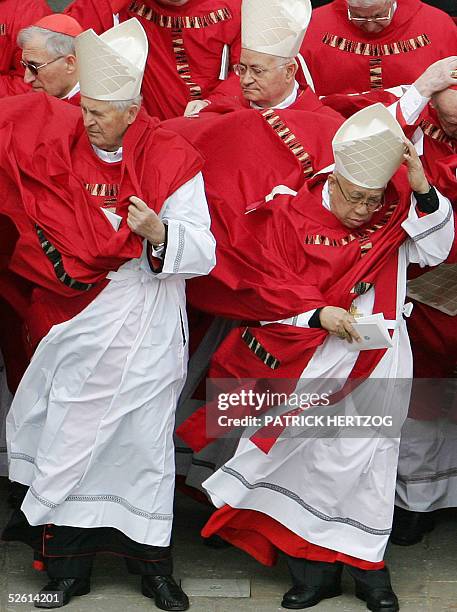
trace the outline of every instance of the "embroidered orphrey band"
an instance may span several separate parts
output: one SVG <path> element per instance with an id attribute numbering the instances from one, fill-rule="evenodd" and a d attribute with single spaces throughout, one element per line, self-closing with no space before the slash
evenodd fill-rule
<path id="1" fill-rule="evenodd" d="M 0 24 L 0 36 L 5 36 L 7 32 L 7 28 L 6 24 Z"/>
<path id="2" fill-rule="evenodd" d="M 369 60 L 370 76 L 370 89 L 383 89 L 382 72 L 382 58 L 373 58 Z"/>
<path id="3" fill-rule="evenodd" d="M 246 326 L 241 336 L 242 339 L 251 351 L 268 367 L 273 370 L 277 369 L 280 365 L 280 361 L 272 355 L 266 350 L 249 330 Z"/>
<path id="4" fill-rule="evenodd" d="M 307 177 L 313 176 L 314 172 L 311 159 L 301 143 L 293 132 L 289 128 L 285 122 L 281 119 L 274 109 L 267 109 L 260 113 L 266 121 L 279 137 L 295 156 L 301 164 L 303 170 L 303 174 Z"/>
<path id="5" fill-rule="evenodd" d="M 59 281 L 70 288 L 79 291 L 88 291 L 96 285 L 92 283 L 84 283 L 76 280 L 69 276 L 65 270 L 60 252 L 58 251 L 46 237 L 42 229 L 37 224 L 35 227 L 40 243 L 44 253 L 53 266 L 55 274 Z"/>
<path id="6" fill-rule="evenodd" d="M 119 193 L 119 184 L 111 184 L 85 183 L 85 187 L 89 194 L 93 196 L 116 198 Z"/>
<path id="7" fill-rule="evenodd" d="M 420 121 L 419 126 L 421 128 L 425 135 L 439 142 L 444 143 L 450 147 L 454 152 L 457 152 L 457 141 L 447 136 L 445 132 L 439 127 L 424 119 L 425 120 Z"/>
<path id="8" fill-rule="evenodd" d="M 322 40 L 323 44 L 351 53 L 359 55 L 374 56 L 387 56 L 410 52 L 422 48 L 431 44 L 430 40 L 425 33 L 416 37 L 405 40 L 387 44 L 380 44 L 360 42 L 353 41 L 344 37 L 339 36 L 326 33 Z"/>
<path id="9" fill-rule="evenodd" d="M 175 55 L 177 70 L 178 74 L 189 89 L 190 96 L 190 100 L 202 99 L 202 91 L 200 86 L 192 80 L 192 78 L 183 39 L 183 34 L 181 29 L 172 30 L 172 41 L 173 51 Z"/>
<path id="10" fill-rule="evenodd" d="M 86 189 L 91 196 L 101 197 L 105 198 L 103 203 L 101 207 L 109 210 L 112 212 L 116 212 L 117 200 L 119 193 L 119 184 L 100 184 L 96 183 L 92 184 L 86 183 L 85 186 Z"/>
<path id="11" fill-rule="evenodd" d="M 359 232 L 349 234 L 343 238 L 337 239 L 333 239 L 323 235 L 307 235 L 304 239 L 304 245 L 318 245 L 336 247 L 345 246 L 355 241 L 358 241 L 360 246 L 362 256 L 368 253 L 372 247 L 371 236 L 378 230 L 385 226 L 391 217 L 398 202 L 390 204 L 381 220 L 377 223 Z"/>
<path id="12" fill-rule="evenodd" d="M 154 23 L 160 27 L 171 29 L 200 29 L 232 19 L 232 12 L 227 8 L 220 8 L 205 15 L 197 16 L 170 16 L 161 14 L 141 2 L 132 2 L 129 8 L 129 11 Z"/>

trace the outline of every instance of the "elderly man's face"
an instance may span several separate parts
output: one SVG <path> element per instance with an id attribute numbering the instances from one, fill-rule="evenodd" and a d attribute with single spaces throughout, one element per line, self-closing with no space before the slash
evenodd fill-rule
<path id="1" fill-rule="evenodd" d="M 448 136 L 457 140 L 457 90 L 448 89 L 433 95 L 433 105 L 435 108 L 442 128 L 446 134 Z"/>
<path id="2" fill-rule="evenodd" d="M 84 124 L 90 143 L 101 149 L 107 151 L 117 151 L 122 145 L 122 139 L 129 126 L 134 122 L 137 116 L 139 109 L 138 105 L 132 105 L 125 110 L 120 111 L 108 102 L 96 100 L 82 96 L 81 99 L 81 106 Z"/>
<path id="3" fill-rule="evenodd" d="M 242 49 L 240 63 L 243 73 L 240 74 L 240 84 L 245 98 L 261 107 L 266 108 L 281 103 L 290 93 L 295 79 L 296 65 L 293 60 L 287 60 L 274 56 L 245 49 Z"/>
<path id="4" fill-rule="evenodd" d="M 381 0 L 368 7 L 358 7 L 348 6 L 348 17 L 351 22 L 365 32 L 369 34 L 376 34 L 380 32 L 391 23 L 393 16 L 393 0 Z"/>
<path id="5" fill-rule="evenodd" d="M 40 35 L 36 35 L 25 45 L 22 51 L 22 60 L 26 63 L 37 67 L 47 64 L 38 70 L 36 75 L 29 67 L 25 68 L 24 81 L 32 86 L 33 91 L 43 91 L 52 96 L 60 98 L 68 94 L 77 82 L 76 71 L 76 58 L 72 55 L 61 57 L 53 55 L 46 49 L 44 38 Z"/>
<path id="6" fill-rule="evenodd" d="M 352 183 L 339 174 L 331 174 L 328 179 L 330 199 L 331 211 L 345 227 L 352 229 L 356 229 L 369 222 L 375 212 L 383 206 L 384 189 L 368 189 Z"/>

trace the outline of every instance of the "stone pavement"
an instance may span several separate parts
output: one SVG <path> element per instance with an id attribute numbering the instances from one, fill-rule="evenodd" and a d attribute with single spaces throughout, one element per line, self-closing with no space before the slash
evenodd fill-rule
<path id="1" fill-rule="evenodd" d="M 174 539 L 175 576 L 187 582 L 195 593 L 207 592 L 211 597 L 191 596 L 191 609 L 195 612 L 274 612 L 282 609 L 280 603 L 282 595 L 289 587 L 287 570 L 283 559 L 276 568 L 265 568 L 243 552 L 234 548 L 215 550 L 205 546 L 198 534 L 210 513 L 210 509 L 177 493 Z M 447 511 L 440 516 L 437 528 L 425 538 L 423 543 L 407 548 L 392 546 L 388 549 L 387 559 L 391 570 L 393 583 L 403 612 L 446 612 L 457 611 L 457 515 L 452 511 Z M 122 560 L 105 555 L 97 558 L 92 585 L 92 591 L 88 596 L 74 598 L 66 609 L 70 612 L 138 612 L 156 609 L 152 601 L 140 595 L 138 578 L 127 574 Z M 0 545 L 0 612 L 34 611 L 33 604 L 8 603 L 8 594 L 37 593 L 44 584 L 47 576 L 32 569 L 30 549 L 22 544 L 4 544 Z M 322 602 L 314 608 L 318 612 L 364 612 L 365 604 L 354 598 L 352 580 L 345 575 L 343 596 Z M 7 481 L 3 477 L 0 481 L 0 526 L 4 526 L 10 511 L 6 503 Z M 230 597 L 215 597 L 213 593 L 228 594 L 221 589 L 220 579 L 229 579 L 234 582 L 229 588 Z M 251 597 L 233 597 L 250 582 Z"/>

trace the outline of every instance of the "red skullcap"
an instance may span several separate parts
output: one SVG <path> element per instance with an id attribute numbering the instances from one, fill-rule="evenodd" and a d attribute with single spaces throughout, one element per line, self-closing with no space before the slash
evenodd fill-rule
<path id="1" fill-rule="evenodd" d="M 75 37 L 82 33 L 84 31 L 78 21 L 68 15 L 58 14 L 52 14 L 44 17 L 32 25 L 57 33 Z"/>

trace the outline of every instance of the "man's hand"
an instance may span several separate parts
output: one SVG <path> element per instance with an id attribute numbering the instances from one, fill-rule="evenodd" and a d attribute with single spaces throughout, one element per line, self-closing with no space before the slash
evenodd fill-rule
<path id="1" fill-rule="evenodd" d="M 206 100 L 196 100 L 188 103 L 184 112 L 184 117 L 194 117 L 198 116 L 199 112 L 211 103 Z"/>
<path id="2" fill-rule="evenodd" d="M 351 344 L 354 340 L 360 343 L 361 337 L 354 329 L 353 324 L 355 321 L 354 317 L 345 310 L 343 308 L 331 306 L 326 306 L 320 312 L 320 320 L 322 328 L 328 331 L 331 335 L 335 335 L 339 337 L 343 340 L 347 340 Z"/>
<path id="3" fill-rule="evenodd" d="M 408 140 L 404 138 L 405 147 L 403 157 L 408 169 L 408 179 L 412 190 L 418 193 L 425 194 L 429 192 L 430 186 L 425 175 L 422 164 L 413 144 Z"/>
<path id="4" fill-rule="evenodd" d="M 457 85 L 457 56 L 450 56 L 450 57 L 439 60 L 429 66 L 425 71 L 414 83 L 415 87 L 422 96 L 427 98 L 431 98 L 433 94 L 443 90 L 453 85 Z"/>
<path id="5" fill-rule="evenodd" d="M 148 207 L 146 203 L 136 196 L 129 197 L 131 204 L 128 208 L 128 212 L 127 223 L 130 229 L 135 233 L 145 238 L 153 245 L 159 245 L 165 241 L 165 229 L 164 225 L 156 213 Z"/>

